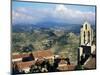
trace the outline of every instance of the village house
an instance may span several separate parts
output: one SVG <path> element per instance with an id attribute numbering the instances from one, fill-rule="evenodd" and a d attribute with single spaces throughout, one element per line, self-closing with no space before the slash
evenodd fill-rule
<path id="1" fill-rule="evenodd" d="M 69 63 L 65 60 L 61 60 L 58 65 L 57 69 L 60 71 L 66 71 L 75 70 L 76 65 L 71 64 L 67 64 Z"/>
<path id="2" fill-rule="evenodd" d="M 38 50 L 40 51 L 36 51 L 31 53 L 19 54 L 14 55 L 16 54 L 12 55 L 12 65 L 13 63 L 12 67 L 15 69 L 16 69 L 16 67 L 19 72 L 21 72 L 25 71 L 23 72 L 28 73 L 30 69 L 31 65 L 33 65 L 36 61 L 36 64 L 41 64 L 44 60 L 45 59 L 54 59 L 54 54 L 49 50 Z"/>
<path id="3" fill-rule="evenodd" d="M 50 50 L 39 50 L 32 53 L 32 54 L 35 60 L 35 61 L 39 59 L 54 59 L 54 55 L 52 51 Z"/>
<path id="4" fill-rule="evenodd" d="M 35 64 L 35 61 L 29 61 L 27 62 L 18 62 L 13 65 L 14 69 L 17 70 L 20 74 L 22 72 L 26 73 L 30 72 L 30 70 L 31 66 Z"/>
<path id="5" fill-rule="evenodd" d="M 26 54 L 19 54 L 13 55 L 12 53 L 12 62 L 17 62 L 27 60 L 32 60 L 33 59 L 31 55 L 28 53 L 24 53 Z"/>

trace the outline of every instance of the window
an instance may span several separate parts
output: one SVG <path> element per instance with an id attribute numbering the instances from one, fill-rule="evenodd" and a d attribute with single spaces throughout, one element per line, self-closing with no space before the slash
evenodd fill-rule
<path id="1" fill-rule="evenodd" d="M 87 25 L 86 23 L 85 28 L 87 31 Z"/>
<path id="2" fill-rule="evenodd" d="M 88 31 L 88 42 L 90 42 L 90 31 Z"/>
<path id="3" fill-rule="evenodd" d="M 84 44 L 85 42 L 85 30 L 84 32 Z"/>

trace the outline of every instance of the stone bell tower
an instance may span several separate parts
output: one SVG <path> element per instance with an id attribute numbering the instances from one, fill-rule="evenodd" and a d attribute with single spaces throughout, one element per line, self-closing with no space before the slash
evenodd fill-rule
<path id="1" fill-rule="evenodd" d="M 81 41 L 80 42 L 81 46 L 91 46 L 92 45 L 93 37 L 93 31 L 90 24 L 87 22 L 86 21 L 83 25 L 83 26 L 80 31 Z"/>
<path id="2" fill-rule="evenodd" d="M 80 30 L 80 46 L 78 50 L 78 55 L 79 53 L 78 58 L 78 62 L 80 62 L 82 64 L 87 60 L 91 53 L 91 49 L 93 38 L 93 31 L 90 24 L 87 22 L 85 22 L 82 26 L 82 28 Z"/>

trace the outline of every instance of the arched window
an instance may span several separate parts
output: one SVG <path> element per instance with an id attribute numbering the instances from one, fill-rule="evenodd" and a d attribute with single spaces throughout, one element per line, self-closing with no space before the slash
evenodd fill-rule
<path id="1" fill-rule="evenodd" d="M 88 31 L 88 42 L 90 42 L 90 31 Z"/>
<path id="2" fill-rule="evenodd" d="M 84 35 L 84 44 L 85 42 L 85 30 L 84 33 L 83 37 Z"/>
<path id="3" fill-rule="evenodd" d="M 87 31 L 87 25 L 86 23 L 85 28 Z"/>

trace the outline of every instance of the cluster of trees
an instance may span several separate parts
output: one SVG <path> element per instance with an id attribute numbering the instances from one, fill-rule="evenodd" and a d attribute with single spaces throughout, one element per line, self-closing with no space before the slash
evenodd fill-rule
<path id="1" fill-rule="evenodd" d="M 34 50 L 34 46 L 31 44 L 30 44 L 26 46 L 22 46 L 14 44 L 12 49 L 13 49 L 14 52 L 24 53 L 31 52 Z"/>

